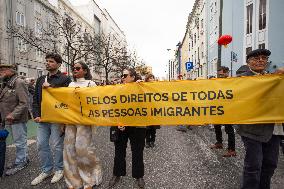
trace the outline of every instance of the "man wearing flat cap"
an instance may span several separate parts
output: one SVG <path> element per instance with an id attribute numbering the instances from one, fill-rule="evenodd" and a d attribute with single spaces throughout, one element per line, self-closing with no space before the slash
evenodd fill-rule
<path id="1" fill-rule="evenodd" d="M 241 136 L 242 140 L 244 144 L 246 154 L 245 155 L 243 172 L 242 185 L 241 189 L 269 189 L 270 187 L 271 179 L 274 173 L 274 170 L 277 168 L 280 142 L 280 135 L 283 135 L 283 127 L 279 124 L 271 123 L 269 124 L 245 124 L 239 125 L 238 132 Z M 269 50 L 263 49 L 257 49 L 247 54 L 247 64 L 249 68 L 246 72 L 239 76 L 248 76 L 263 75 L 267 73 L 266 69 L 268 66 L 268 59 L 271 53 Z"/>
<path id="2" fill-rule="evenodd" d="M 13 140 L 16 147 L 16 157 L 14 162 L 15 163 L 8 167 L 6 173 L 7 176 L 12 175 L 16 173 L 21 170 L 27 166 L 29 161 L 28 158 L 27 135 L 27 131 L 28 111 L 28 91 L 24 81 L 17 75 L 16 67 L 14 65 L 10 65 L 2 64 L 0 67 L 0 77 L 3 81 L 2 89 L 1 87 L 0 92 L 0 105 L 1 121 L 6 127 L 10 127 L 12 131 Z"/>

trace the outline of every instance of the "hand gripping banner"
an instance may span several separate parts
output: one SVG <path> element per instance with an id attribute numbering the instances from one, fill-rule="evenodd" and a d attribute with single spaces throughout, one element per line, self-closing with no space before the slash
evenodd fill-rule
<path id="1" fill-rule="evenodd" d="M 112 126 L 122 125 L 127 126 L 170 125 L 194 125 L 217 124 L 245 124 L 268 123 L 284 123 L 284 75 L 269 75 L 267 76 L 259 76 L 219 79 L 188 81 L 137 83 L 104 86 L 83 88 L 49 88 L 43 90 L 42 113 L 42 121 L 46 122 L 87 125 Z"/>

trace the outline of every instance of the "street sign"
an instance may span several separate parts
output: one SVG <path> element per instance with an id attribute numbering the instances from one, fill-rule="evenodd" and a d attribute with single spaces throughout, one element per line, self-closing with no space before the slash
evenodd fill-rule
<path id="1" fill-rule="evenodd" d="M 189 72 L 192 68 L 193 70 L 193 62 L 186 62 L 185 64 L 187 72 L 188 70 Z"/>
<path id="2" fill-rule="evenodd" d="M 236 53 L 232 51 L 231 52 L 231 61 L 234 62 L 238 62 L 238 60 L 237 53 Z"/>

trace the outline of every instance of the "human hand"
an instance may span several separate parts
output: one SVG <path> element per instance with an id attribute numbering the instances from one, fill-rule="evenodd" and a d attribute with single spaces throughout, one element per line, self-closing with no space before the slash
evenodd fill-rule
<path id="1" fill-rule="evenodd" d="M 118 129 L 122 131 L 126 130 L 125 129 L 125 127 L 123 126 L 118 126 Z"/>
<path id="2" fill-rule="evenodd" d="M 48 82 L 44 82 L 42 86 L 43 88 L 47 88 L 51 86 L 50 85 Z"/>
<path id="3" fill-rule="evenodd" d="M 41 122 L 41 118 L 40 117 L 36 117 L 35 119 L 34 117 L 34 121 L 38 123 Z"/>
<path id="4" fill-rule="evenodd" d="M 7 122 L 12 122 L 14 119 L 14 117 L 10 114 L 9 113 L 6 117 Z"/>
<path id="5" fill-rule="evenodd" d="M 137 80 L 136 83 L 138 83 L 145 82 L 143 80 Z"/>

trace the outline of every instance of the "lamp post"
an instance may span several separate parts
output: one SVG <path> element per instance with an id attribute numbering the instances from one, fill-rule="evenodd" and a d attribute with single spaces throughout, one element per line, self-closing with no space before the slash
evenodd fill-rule
<path id="1" fill-rule="evenodd" d="M 170 74 L 171 76 L 171 64 L 170 55 L 170 51 L 173 50 L 169 48 L 167 49 L 169 56 L 168 61 L 167 66 L 168 64 L 168 81 L 172 80 L 171 79 Z"/>

